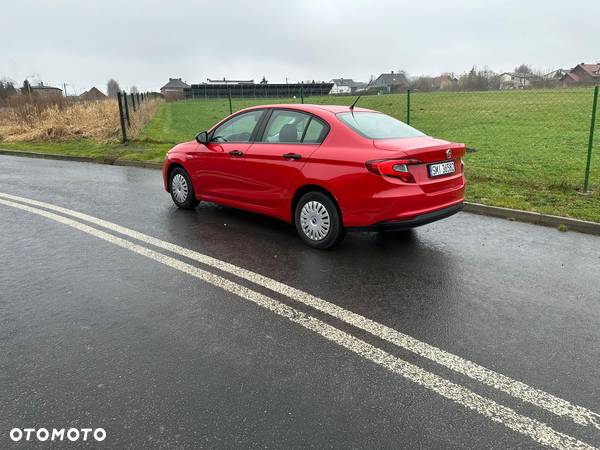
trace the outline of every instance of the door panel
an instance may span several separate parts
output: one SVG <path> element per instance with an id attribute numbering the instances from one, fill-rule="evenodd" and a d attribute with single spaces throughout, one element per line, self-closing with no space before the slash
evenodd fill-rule
<path id="1" fill-rule="evenodd" d="M 247 166 L 252 175 L 252 194 L 253 202 L 264 207 L 275 209 L 280 208 L 286 199 L 291 195 L 289 190 L 295 180 L 301 175 L 301 171 L 311 155 L 319 146 L 318 144 L 295 144 L 273 143 L 255 143 L 250 147 L 246 161 Z M 282 155 L 299 155 L 299 159 L 286 158 Z"/>
<path id="2" fill-rule="evenodd" d="M 302 169 L 313 152 L 321 145 L 319 139 L 310 138 L 306 144 L 303 143 L 311 123 L 315 122 L 317 126 L 312 128 L 314 134 L 318 134 L 318 128 L 325 129 L 321 122 L 310 115 L 301 111 L 275 108 L 269 117 L 259 142 L 254 143 L 250 149 L 247 161 L 248 166 L 252 173 L 254 182 L 252 197 L 257 204 L 267 208 L 275 209 L 280 208 L 291 195 L 290 188 L 294 182 L 301 174 Z"/>
<path id="3" fill-rule="evenodd" d="M 220 198 L 226 198 L 238 201 L 245 197 L 244 193 L 247 189 L 248 180 L 248 173 L 244 168 L 246 154 L 252 143 L 218 143 L 210 142 L 193 161 L 195 179 L 201 196 L 208 196 Z M 242 152 L 241 156 L 233 155 L 229 152 Z"/>
<path id="4" fill-rule="evenodd" d="M 262 108 L 235 115 L 214 129 L 210 134 L 211 141 L 206 146 L 202 146 L 192 162 L 194 178 L 200 196 L 205 196 L 217 199 L 221 198 L 239 201 L 248 201 L 248 193 L 253 182 L 250 172 L 246 168 L 245 162 L 252 138 L 258 125 L 266 110 Z"/>

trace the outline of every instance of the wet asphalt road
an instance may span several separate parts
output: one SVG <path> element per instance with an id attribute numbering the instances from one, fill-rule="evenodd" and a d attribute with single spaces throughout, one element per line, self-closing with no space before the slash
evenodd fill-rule
<path id="1" fill-rule="evenodd" d="M 19 447 L 7 437 L 12 427 L 104 427 L 107 432 L 106 447 L 156 448 L 540 448 L 533 440 L 364 359 L 287 320 L 207 283 L 64 225 L 0 204 L 0 448 Z M 276 279 L 493 370 L 596 412 L 600 411 L 600 238 L 464 213 L 410 232 L 390 234 L 350 234 L 334 252 L 315 251 L 301 244 L 292 227 L 275 220 L 211 204 L 202 204 L 193 212 L 178 211 L 162 188 L 160 171 L 0 156 L 0 192 L 48 202 L 108 220 Z M 309 312 L 316 317 L 423 368 L 592 445 L 600 447 L 600 430 L 583 426 L 516 399 L 321 314 Z M 293 305 L 289 298 L 273 295 L 277 300 Z"/>

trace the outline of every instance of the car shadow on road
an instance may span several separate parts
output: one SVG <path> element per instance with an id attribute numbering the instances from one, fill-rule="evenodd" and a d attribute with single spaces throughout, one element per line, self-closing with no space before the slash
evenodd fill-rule
<path id="1" fill-rule="evenodd" d="M 209 202 L 203 202 L 193 211 L 184 211 L 173 207 L 171 218 L 180 225 L 190 227 L 192 231 L 210 232 L 215 238 L 222 231 L 223 237 L 227 236 L 229 239 L 232 230 L 239 231 L 244 239 L 244 246 L 250 245 L 252 236 L 257 238 L 257 244 L 264 245 L 265 241 L 261 237 L 268 236 L 270 242 L 278 242 L 302 248 L 307 248 L 298 237 L 294 225 L 285 222 L 275 218 Z M 344 240 L 334 249 L 339 250 L 345 246 L 347 242 L 353 242 L 352 248 L 359 242 L 361 246 L 365 245 L 371 248 L 376 248 L 396 250 L 408 249 L 416 244 L 418 240 L 416 232 L 412 229 L 392 232 L 348 232 Z"/>
<path id="2" fill-rule="evenodd" d="M 295 227 L 276 219 L 210 203 L 202 203 L 195 211 L 172 210 L 164 216 L 169 228 L 177 231 L 179 244 L 315 294 L 340 305 L 391 325 L 399 324 L 407 317 L 412 317 L 413 322 L 410 327 L 427 327 L 430 317 L 439 317 L 440 311 L 447 311 L 458 293 L 456 288 L 465 275 L 456 261 L 462 257 L 443 245 L 454 233 L 455 224 L 428 225 L 439 229 L 425 230 L 418 229 L 392 232 L 352 232 L 336 247 L 328 251 L 316 250 L 305 245 L 296 234 Z M 389 286 L 401 286 L 401 289 L 390 289 Z"/>

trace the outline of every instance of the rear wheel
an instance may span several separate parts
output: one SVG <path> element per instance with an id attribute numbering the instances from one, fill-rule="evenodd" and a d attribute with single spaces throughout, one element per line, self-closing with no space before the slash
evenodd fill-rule
<path id="1" fill-rule="evenodd" d="M 169 189 L 172 199 L 176 206 L 183 209 L 194 209 L 199 203 L 195 196 L 194 189 L 188 174 L 184 169 L 177 167 L 171 172 L 169 180 Z"/>
<path id="2" fill-rule="evenodd" d="M 327 249 L 332 247 L 341 241 L 345 234 L 340 215 L 334 202 L 326 195 L 320 192 L 309 192 L 301 197 L 296 206 L 295 211 L 295 226 L 300 237 L 307 245 L 320 249 Z"/>

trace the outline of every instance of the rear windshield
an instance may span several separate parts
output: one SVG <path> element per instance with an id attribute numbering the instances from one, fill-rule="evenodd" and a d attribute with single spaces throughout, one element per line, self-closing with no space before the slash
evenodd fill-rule
<path id="1" fill-rule="evenodd" d="M 358 111 L 353 114 L 351 112 L 339 113 L 337 116 L 342 122 L 361 135 L 370 139 L 381 139 L 404 138 L 425 136 L 425 134 L 398 120 L 382 113 Z"/>

